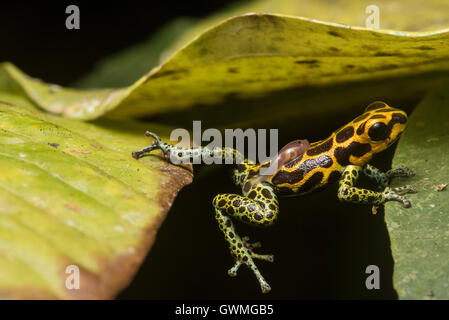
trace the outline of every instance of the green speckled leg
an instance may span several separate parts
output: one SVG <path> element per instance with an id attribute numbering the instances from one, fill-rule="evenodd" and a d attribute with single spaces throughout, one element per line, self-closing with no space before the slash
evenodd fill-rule
<path id="1" fill-rule="evenodd" d="M 396 201 L 401 202 L 404 207 L 407 208 L 411 207 L 409 200 L 400 194 L 412 193 L 416 192 L 414 188 L 410 186 L 406 186 L 397 188 L 392 188 L 386 187 L 383 192 L 377 192 L 370 190 L 354 187 L 355 183 L 357 180 L 362 169 L 361 167 L 351 165 L 346 167 L 340 179 L 338 193 L 338 198 L 342 201 L 347 201 L 359 203 L 367 203 L 377 205 L 383 204 L 388 201 Z M 370 171 L 374 172 L 374 171 L 370 165 Z"/>
<path id="2" fill-rule="evenodd" d="M 246 223 L 261 226 L 269 226 L 276 220 L 278 212 L 278 204 L 277 199 L 271 187 L 266 184 L 256 184 L 243 189 L 245 196 L 234 194 L 220 194 L 215 197 L 213 201 L 213 206 L 215 207 L 216 217 L 220 228 L 224 234 L 229 246 L 231 253 L 235 259 L 235 265 L 227 272 L 231 276 L 236 276 L 239 267 L 243 264 L 249 267 L 253 272 L 258 280 L 263 293 L 269 292 L 271 288 L 262 275 L 255 264 L 253 259 L 258 259 L 273 262 L 273 256 L 256 254 L 253 250 L 262 246 L 259 242 L 251 244 L 248 242 L 249 238 L 245 237 L 241 238 L 236 232 L 230 216 L 234 217 Z"/>
<path id="3" fill-rule="evenodd" d="M 215 210 L 216 214 L 216 218 L 219 223 L 221 231 L 222 230 L 229 245 L 230 250 L 235 259 L 235 263 L 233 267 L 228 270 L 229 276 L 235 277 L 240 266 L 243 264 L 247 265 L 253 272 L 259 282 L 262 292 L 265 293 L 269 292 L 271 288 L 262 275 L 255 264 L 253 258 L 258 258 L 263 257 L 264 260 L 273 261 L 273 256 L 269 255 L 255 255 L 252 249 L 255 249 L 254 245 L 250 244 L 244 240 L 248 238 L 242 238 L 235 232 L 235 228 L 231 220 L 231 218 L 222 213 L 221 210 L 216 208 Z"/>
<path id="4" fill-rule="evenodd" d="M 253 259 L 258 259 L 273 262 L 273 256 L 256 254 L 253 250 L 260 247 L 260 243 L 256 243 L 250 244 L 247 237 L 240 238 L 236 232 L 230 216 L 234 217 L 246 223 L 262 226 L 269 226 L 275 221 L 278 213 L 278 201 L 270 184 L 263 182 L 250 182 L 246 180 L 252 167 L 248 160 L 244 159 L 242 154 L 236 150 L 231 148 L 220 148 L 210 149 L 202 147 L 188 148 L 179 147 L 163 142 L 156 134 L 147 131 L 144 135 L 154 138 L 155 141 L 147 147 L 132 153 L 132 156 L 137 159 L 154 150 L 160 149 L 168 161 L 175 159 L 178 162 L 184 162 L 192 160 L 196 158 L 205 156 L 224 159 L 226 164 L 229 160 L 234 160 L 230 163 L 238 164 L 237 168 L 234 172 L 234 182 L 242 187 L 243 195 L 231 194 L 219 194 L 214 198 L 213 203 L 215 208 L 216 218 L 223 233 L 230 246 L 231 253 L 235 259 L 235 265 L 227 272 L 231 276 L 236 276 L 239 267 L 243 264 L 249 267 L 256 276 L 259 282 L 263 293 L 268 293 L 271 289 L 261 274 L 254 262 Z"/>
<path id="5" fill-rule="evenodd" d="M 202 157 L 206 156 L 215 159 L 215 158 L 224 160 L 224 162 L 229 161 L 229 164 L 234 164 L 243 162 L 244 158 L 242 154 L 233 148 L 218 148 L 211 149 L 200 146 L 201 147 L 179 147 L 162 141 L 159 136 L 152 132 L 146 131 L 145 136 L 154 138 L 154 142 L 150 145 L 138 151 L 132 152 L 132 156 L 136 159 L 140 158 L 154 150 L 160 149 L 163 153 L 164 157 L 169 161 L 172 160 L 176 160 L 175 164 L 184 163 L 191 163 L 193 159 L 201 160 Z"/>
<path id="6" fill-rule="evenodd" d="M 385 173 L 376 168 L 369 164 L 367 164 L 363 169 L 363 173 L 370 178 L 375 180 L 378 183 L 379 187 L 383 189 L 389 186 L 391 178 L 396 177 L 410 177 L 414 176 L 414 172 L 410 169 L 404 166 L 400 166 L 396 168 L 390 170 Z"/>

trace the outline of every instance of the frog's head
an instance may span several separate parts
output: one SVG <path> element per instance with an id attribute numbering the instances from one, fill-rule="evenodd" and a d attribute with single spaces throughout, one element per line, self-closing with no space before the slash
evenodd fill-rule
<path id="1" fill-rule="evenodd" d="M 407 114 L 403 111 L 389 106 L 383 102 L 376 101 L 370 104 L 365 110 L 364 114 L 358 118 L 363 118 L 356 127 L 356 131 L 359 136 L 360 140 L 371 145 L 372 153 L 377 153 L 383 151 L 395 142 L 406 128 L 407 124 Z"/>

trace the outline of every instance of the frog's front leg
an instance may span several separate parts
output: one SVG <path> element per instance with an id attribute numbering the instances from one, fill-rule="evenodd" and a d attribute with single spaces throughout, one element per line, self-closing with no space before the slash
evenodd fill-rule
<path id="1" fill-rule="evenodd" d="M 276 220 L 278 213 L 278 202 L 271 186 L 264 183 L 251 186 L 246 192 L 244 187 L 244 196 L 235 194 L 220 194 L 215 197 L 212 204 L 215 208 L 216 218 L 223 233 L 229 245 L 231 253 L 235 259 L 235 265 L 227 272 L 231 276 L 236 276 L 238 268 L 243 264 L 249 267 L 253 272 L 258 280 L 263 293 L 268 293 L 271 289 L 258 269 L 253 259 L 259 259 L 273 262 L 273 256 L 256 254 L 252 249 L 260 247 L 260 243 L 249 244 L 247 236 L 242 238 L 236 233 L 234 225 L 230 217 L 234 217 L 246 223 L 261 226 L 269 226 Z"/>
<path id="2" fill-rule="evenodd" d="M 358 188 L 354 186 L 358 178 L 360 173 L 363 169 L 359 166 L 349 165 L 344 170 L 339 182 L 338 197 L 341 201 L 347 201 L 361 203 L 367 203 L 376 205 L 380 205 L 388 201 L 397 201 L 402 203 L 405 208 L 410 208 L 411 204 L 409 200 L 400 194 L 413 193 L 417 191 L 411 186 L 405 186 L 397 188 L 391 188 L 387 187 L 381 192 Z M 374 167 L 370 166 L 369 170 L 373 170 Z M 383 177 L 379 179 L 382 181 Z M 388 185 L 387 181 L 386 185 Z"/>
<path id="3" fill-rule="evenodd" d="M 414 172 L 410 169 L 404 166 L 399 166 L 384 173 L 375 167 L 369 164 L 363 167 L 363 173 L 368 177 L 375 180 L 378 183 L 379 187 L 383 189 L 389 186 L 392 177 L 410 177 L 414 176 Z"/>

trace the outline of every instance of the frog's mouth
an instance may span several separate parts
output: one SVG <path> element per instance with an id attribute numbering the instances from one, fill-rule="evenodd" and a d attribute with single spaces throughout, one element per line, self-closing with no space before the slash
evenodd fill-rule
<path id="1" fill-rule="evenodd" d="M 396 137 L 394 139 L 388 138 L 387 141 L 387 145 L 388 147 L 395 143 L 397 140 L 398 142 L 399 137 L 403 134 L 402 133 L 403 132 L 398 133 Z"/>

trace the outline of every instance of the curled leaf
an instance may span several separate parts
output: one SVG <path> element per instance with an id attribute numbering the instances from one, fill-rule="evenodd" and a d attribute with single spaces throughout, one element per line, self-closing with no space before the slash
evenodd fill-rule
<path id="1" fill-rule="evenodd" d="M 179 118 L 189 118 L 185 113 L 200 111 L 203 116 L 212 111 L 220 123 L 234 119 L 237 113 L 239 122 L 259 120 L 269 114 L 271 119 L 280 121 L 301 115 L 309 115 L 315 112 L 316 100 L 334 110 L 344 109 L 352 105 L 363 104 L 385 96 L 391 99 L 411 98 L 419 96 L 435 84 L 447 81 L 449 69 L 449 32 L 445 30 L 422 33 L 373 30 L 321 22 L 311 19 L 269 14 L 248 14 L 227 19 L 203 33 L 161 65 L 155 68 L 132 85 L 121 89 L 77 90 L 50 86 L 27 76 L 11 65 L 4 64 L 3 69 L 24 91 L 28 99 L 47 111 L 78 119 L 94 119 L 106 114 L 111 117 L 139 117 L 164 114 L 171 116 L 175 110 Z"/>
<path id="2" fill-rule="evenodd" d="M 0 298 L 112 298 L 130 281 L 152 244 L 158 228 L 180 188 L 191 181 L 191 173 L 185 169 L 169 165 L 156 155 L 147 157 L 137 161 L 130 156 L 135 147 L 145 146 L 148 142 L 143 133 L 149 126 L 127 121 L 120 122 L 105 120 L 94 123 L 85 123 L 44 114 L 39 112 L 0 103 L 0 166 L 2 170 L 0 177 Z M 74 266 L 79 270 L 80 289 L 76 290 L 66 285 Z M 156 126 L 157 132 L 167 132 L 167 128 Z"/>

